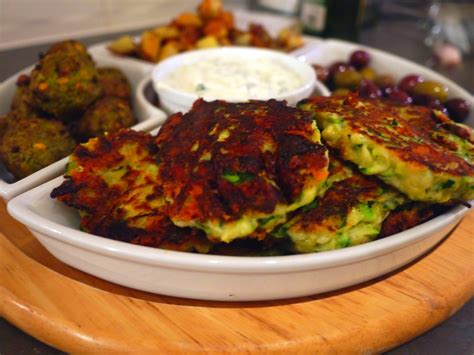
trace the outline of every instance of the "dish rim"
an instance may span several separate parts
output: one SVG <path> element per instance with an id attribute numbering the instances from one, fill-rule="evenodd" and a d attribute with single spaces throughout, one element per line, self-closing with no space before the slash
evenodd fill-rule
<path id="1" fill-rule="evenodd" d="M 193 271 L 202 271 L 212 273 L 239 273 L 248 274 L 252 273 L 267 274 L 282 272 L 288 273 L 328 268 L 350 264 L 380 256 L 422 241 L 438 230 L 461 218 L 469 209 L 461 205 L 456 206 L 443 214 L 424 223 L 397 234 L 365 244 L 343 249 L 314 253 L 267 257 L 250 257 L 197 254 L 173 251 L 141 246 L 100 237 L 65 226 L 38 215 L 32 208 L 35 198 L 41 195 L 48 198 L 44 189 L 50 189 L 61 181 L 64 177 L 57 177 L 12 199 L 8 205 L 8 210 L 13 216 L 32 230 L 64 243 L 107 256 L 139 263 Z M 430 69 L 397 55 L 370 47 L 337 40 L 320 41 L 321 45 L 333 42 L 367 49 L 402 61 L 410 65 L 413 70 L 420 68 L 431 76 L 437 77 L 463 94 L 470 95 L 467 91 L 454 82 Z M 38 222 L 44 220 L 44 225 Z"/>
<path id="2" fill-rule="evenodd" d="M 352 247 L 316 253 L 258 257 L 213 255 L 168 250 L 137 245 L 114 240 L 84 232 L 72 227 L 63 225 L 38 214 L 34 209 L 34 205 L 39 199 L 46 198 L 53 200 L 49 196 L 50 191 L 65 179 L 58 177 L 12 199 L 8 204 L 8 212 L 16 219 L 32 230 L 59 241 L 96 253 L 115 258 L 139 263 L 170 268 L 214 273 L 267 274 L 284 272 L 288 273 L 315 270 L 350 264 L 384 255 L 407 246 L 421 241 L 440 229 L 459 219 L 469 211 L 467 207 L 460 205 L 454 207 L 443 214 L 417 226 L 391 236 Z"/>

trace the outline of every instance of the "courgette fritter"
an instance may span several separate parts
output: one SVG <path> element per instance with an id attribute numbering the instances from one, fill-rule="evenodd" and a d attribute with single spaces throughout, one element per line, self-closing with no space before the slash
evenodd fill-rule
<path id="1" fill-rule="evenodd" d="M 407 200 L 403 195 L 376 178 L 363 175 L 353 166 L 340 160 L 333 152 L 330 156 L 329 177 L 326 183 L 327 189 L 323 197 L 315 199 L 313 203 L 296 211 L 292 219 L 274 232 L 276 237 L 288 236 L 292 242 L 294 251 L 298 253 L 316 252 L 337 249 L 369 242 L 377 237 L 381 230 L 382 223 L 389 213 Z"/>
<path id="2" fill-rule="evenodd" d="M 51 196 L 80 211 L 82 229 L 96 235 L 137 244 L 176 250 L 208 252 L 211 245 L 203 233 L 197 230 L 176 227 L 164 213 L 165 202 L 162 196 L 158 173 L 159 167 L 156 161 L 156 150 L 152 135 L 126 130 L 122 130 L 116 133 L 90 140 L 86 143 L 77 146 L 70 158 L 64 182 L 52 191 Z"/>
<path id="3" fill-rule="evenodd" d="M 399 233 L 416 226 L 444 213 L 457 204 L 457 201 L 452 201 L 442 204 L 431 204 L 427 203 L 410 201 L 391 212 L 383 222 L 381 231 L 378 238 L 384 238 Z"/>
<path id="4" fill-rule="evenodd" d="M 474 165 L 468 154 L 464 155 L 446 148 L 444 141 L 459 141 L 457 147 L 466 146 L 468 150 L 472 150 L 472 143 L 451 131 L 443 130 L 442 137 L 436 138 L 437 132 L 423 123 L 416 124 L 416 117 L 408 118 L 406 112 L 394 106 L 389 108 L 379 100 L 363 100 L 351 95 L 345 98 L 337 97 L 313 97 L 300 102 L 299 107 L 314 114 L 322 133 L 323 141 L 329 146 L 337 150 L 343 159 L 348 160 L 356 164 L 362 173 L 375 176 L 409 196 L 411 200 L 441 203 L 454 199 L 469 200 L 474 198 Z"/>
<path id="5" fill-rule="evenodd" d="M 430 138 L 445 149 L 452 152 L 472 165 L 474 161 L 474 132 L 469 126 L 452 121 L 450 118 L 440 111 L 431 109 L 424 106 L 410 105 L 400 105 L 384 101 L 378 101 L 377 106 L 382 107 L 384 111 L 389 112 L 394 115 L 398 115 L 404 119 L 410 122 L 410 125 L 430 136 Z"/>
<path id="6" fill-rule="evenodd" d="M 92 139 L 76 148 L 70 159 L 64 183 L 53 191 L 52 196 L 80 210 L 82 229 L 97 235 L 141 245 L 176 250 L 229 255 L 276 255 L 325 251 L 361 244 L 419 224 L 449 208 L 459 196 L 468 197 L 469 177 L 457 170 L 471 167 L 472 150 L 468 127 L 445 122 L 445 117 L 422 108 L 397 106 L 349 97 L 346 104 L 345 99 L 317 98 L 306 100 L 301 104 L 305 110 L 292 108 L 276 100 L 239 103 L 197 101 L 189 113 L 172 115 L 156 136 L 125 130 Z M 427 174 L 438 182 L 447 175 L 457 181 L 443 185 L 444 196 L 431 184 L 424 193 L 430 197 L 427 202 L 411 201 L 407 184 L 424 185 L 416 180 Z M 328 145 L 335 147 L 328 157 L 328 149 L 322 146 L 314 115 L 323 129 L 323 137 Z M 391 176 L 381 166 L 399 174 L 394 182 L 386 178 Z M 366 166 L 351 156 L 360 150 Z M 438 158 L 451 165 L 446 167 L 433 161 Z M 447 204 L 431 203 L 446 198 L 451 199 Z M 358 147 L 348 147 L 344 145 L 346 139 Z M 350 141 L 353 135 L 359 136 L 359 143 Z M 427 149 L 428 157 L 419 154 Z"/>
<path id="7" fill-rule="evenodd" d="M 198 99 L 187 114 L 178 113 L 170 117 L 161 129 L 155 141 L 159 149 L 160 175 L 164 197 L 169 205 L 168 213 L 174 224 L 183 227 L 194 227 L 204 230 L 209 238 L 217 242 L 229 242 L 237 238 L 253 235 L 258 238 L 263 236 L 277 225 L 285 222 L 287 213 L 312 202 L 318 194 L 328 174 L 328 163 L 327 150 L 320 142 L 320 133 L 308 114 L 275 100 L 263 101 L 251 101 L 247 103 L 230 103 L 222 101 L 206 102 Z"/>

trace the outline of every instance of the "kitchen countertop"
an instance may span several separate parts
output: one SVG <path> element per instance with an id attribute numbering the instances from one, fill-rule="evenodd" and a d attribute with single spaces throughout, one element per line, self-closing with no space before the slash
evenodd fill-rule
<path id="1" fill-rule="evenodd" d="M 421 336 L 399 347 L 388 352 L 388 354 L 429 354 L 474 354 L 474 300 L 472 300 L 448 320 Z M 430 51 L 422 43 L 425 33 L 416 23 L 397 21 L 381 21 L 375 27 L 362 31 L 360 38 L 361 43 L 385 50 L 402 56 L 421 64 L 429 63 Z M 56 354 L 60 352 L 36 340 L 0 318 L 0 355 L 33 353 L 38 354 Z M 46 49 L 48 45 L 39 45 L 31 47 L 0 52 L 0 81 L 4 80 L 19 70 L 36 61 L 38 53 Z M 463 64 L 458 68 L 437 70 L 471 92 L 474 92 L 474 55 L 468 58 L 464 58 Z M 116 37 L 120 34 L 92 37 L 81 39 L 84 43 L 88 45 Z M 130 33 L 140 33 L 140 31 L 126 31 Z M 387 37 L 397 39 L 387 41 Z"/>

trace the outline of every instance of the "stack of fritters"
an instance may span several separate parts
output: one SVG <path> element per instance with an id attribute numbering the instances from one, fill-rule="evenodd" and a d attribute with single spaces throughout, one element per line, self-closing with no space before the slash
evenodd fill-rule
<path id="1" fill-rule="evenodd" d="M 296 109 L 274 100 L 234 104 L 221 101 L 209 102 L 197 101 L 190 112 L 171 116 L 156 137 L 125 131 L 90 141 L 75 149 L 64 183 L 53 191 L 52 196 L 83 212 L 82 227 L 95 234 L 139 244 L 171 249 L 239 255 L 273 255 L 277 253 L 304 253 L 335 249 L 359 244 L 402 231 L 437 215 L 457 201 L 473 199 L 474 179 L 472 132 L 468 127 L 455 124 L 442 114 L 416 107 L 394 106 L 351 96 L 344 99 L 335 97 L 305 99 Z M 316 120 L 322 131 L 323 141 L 329 146 L 330 154 L 321 142 Z"/>
<path id="2" fill-rule="evenodd" d="M 201 100 L 195 103 L 191 113 L 174 115 L 167 121 L 154 141 L 149 135 L 125 131 L 90 141 L 77 147 L 72 156 L 64 183 L 53 191 L 52 196 L 84 212 L 81 226 L 92 233 L 117 239 L 164 247 L 165 242 L 181 233 L 179 245 L 183 244 L 185 236 L 192 237 L 192 249 L 203 252 L 211 244 L 228 253 L 233 252 L 217 244 L 238 239 L 257 239 L 264 249 L 272 249 L 274 243 L 267 240 L 268 233 L 277 225 L 285 222 L 287 213 L 312 202 L 324 186 L 328 173 L 327 149 L 320 144 L 317 126 L 304 112 L 276 101 L 233 104 L 220 101 L 208 103 Z M 247 249 L 241 242 L 237 248 Z"/>
<path id="3" fill-rule="evenodd" d="M 315 199 L 313 203 L 298 211 L 292 219 L 276 231 L 277 235 L 286 235 L 292 240 L 294 251 L 302 253 L 336 249 L 365 243 L 372 240 L 380 234 L 382 223 L 389 213 L 406 201 L 405 197 L 394 189 L 373 177 L 366 176 L 358 172 L 356 168 L 340 160 L 334 152 L 330 156 L 330 174 L 327 181 L 328 189 L 323 197 Z"/>
<path id="4" fill-rule="evenodd" d="M 81 228 L 91 233 L 137 244 L 177 250 L 207 252 L 210 244 L 205 235 L 194 230 L 174 226 L 164 212 L 165 202 L 163 198 L 159 175 L 159 166 L 156 160 L 156 149 L 152 135 L 126 130 L 103 137 L 95 138 L 84 144 L 78 145 L 71 156 L 67 169 L 65 182 L 59 187 L 53 190 L 51 196 L 81 211 Z"/>
<path id="5" fill-rule="evenodd" d="M 156 140 L 159 151 L 160 174 L 164 196 L 169 205 L 168 213 L 175 225 L 194 227 L 204 230 L 212 240 L 226 242 L 253 234 L 259 238 L 286 220 L 286 214 L 313 201 L 327 177 L 328 158 L 326 148 L 321 145 L 319 132 L 314 122 L 303 112 L 274 100 L 241 104 L 233 104 L 221 101 L 210 103 L 200 100 L 195 103 L 192 110 L 184 115 L 179 113 L 171 117 L 163 127 Z"/>
<path id="6" fill-rule="evenodd" d="M 324 143 L 346 160 L 344 167 L 357 166 L 352 171 L 364 184 L 355 183 L 349 179 L 336 184 L 326 193 L 318 206 L 319 210 L 302 213 L 285 226 L 285 231 L 292 239 L 302 243 L 302 247 L 295 241 L 295 248 L 300 249 L 314 245 L 313 239 L 322 236 L 315 250 L 328 250 L 325 240 L 330 241 L 329 249 L 340 247 L 349 240 L 348 246 L 380 237 L 385 237 L 406 230 L 442 213 L 460 201 L 467 201 L 474 198 L 474 142 L 471 129 L 461 124 L 456 124 L 440 112 L 417 106 L 392 105 L 378 100 L 360 100 L 354 95 L 346 98 L 330 97 L 316 97 L 301 101 L 299 107 L 314 114 L 320 128 Z M 358 194 L 360 187 L 368 185 L 377 186 L 382 203 L 378 212 L 374 213 L 373 207 L 377 204 L 367 193 L 375 190 L 363 190 L 364 194 Z M 337 210 L 342 221 L 340 227 L 334 228 L 329 215 L 336 215 Z M 371 206 L 369 226 L 365 225 L 367 215 L 362 212 Z M 352 227 L 350 213 L 355 213 L 355 220 L 362 224 Z M 333 233 L 326 232 L 328 223 L 332 228 Z M 354 199 L 360 206 L 353 209 Z M 345 200 L 339 202 L 338 197 Z M 371 199 L 369 204 L 363 203 Z M 332 157 L 331 162 L 337 161 Z"/>

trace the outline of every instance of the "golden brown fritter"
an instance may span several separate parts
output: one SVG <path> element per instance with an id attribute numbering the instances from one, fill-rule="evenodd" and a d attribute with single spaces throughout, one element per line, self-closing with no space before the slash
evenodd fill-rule
<path id="1" fill-rule="evenodd" d="M 471 164 L 474 162 L 474 133 L 472 129 L 465 125 L 454 122 L 447 116 L 440 111 L 433 110 L 423 106 L 409 105 L 399 105 L 391 103 L 385 101 L 381 101 L 376 104 L 385 111 L 394 115 L 398 115 L 409 122 L 411 126 L 422 132 L 432 140 L 445 149 L 454 153 Z"/>
<path id="2" fill-rule="evenodd" d="M 303 112 L 275 100 L 244 103 L 229 103 L 222 101 L 206 102 L 199 99 L 187 114 L 178 113 L 169 118 L 160 131 L 156 139 L 159 150 L 160 172 L 164 197 L 169 203 L 169 216 L 176 225 L 202 228 L 213 240 L 229 242 L 236 238 L 247 236 L 258 230 L 270 231 L 276 224 L 284 222 L 286 213 L 311 202 L 315 198 L 327 176 L 327 149 L 320 144 L 319 133 L 313 121 Z"/>
<path id="3" fill-rule="evenodd" d="M 412 201 L 399 207 L 390 213 L 383 223 L 381 232 L 378 238 L 382 238 L 399 233 L 423 223 L 445 212 L 457 204 L 456 202 L 450 202 L 443 204 L 430 204 Z"/>
<path id="4" fill-rule="evenodd" d="M 376 100 L 361 100 L 357 96 L 351 95 L 345 98 L 337 97 L 316 97 L 304 100 L 300 103 L 300 107 L 313 113 L 322 131 L 322 136 L 326 144 L 338 151 L 343 159 L 353 161 L 364 174 L 374 175 L 408 195 L 413 200 L 433 202 L 445 202 L 451 199 L 468 200 L 474 198 L 474 163 L 466 157 L 462 157 L 446 148 L 440 141 L 432 137 L 432 130 L 422 125 L 418 126 L 410 119 L 403 118 L 403 113 L 395 107 L 387 108 L 389 104 Z M 471 144 L 457 135 L 453 140 L 461 140 L 463 144 Z"/>
<path id="5" fill-rule="evenodd" d="M 372 240 L 380 233 L 382 222 L 391 211 L 406 201 L 405 197 L 375 177 L 366 176 L 358 172 L 357 168 L 348 163 L 344 162 L 335 154 L 330 153 L 330 175 L 327 181 L 327 190 L 323 197 L 315 199 L 313 203 L 296 211 L 290 221 L 274 232 L 276 236 L 289 236 L 296 252 L 314 252 L 342 248 L 368 242 Z"/>
<path id="6" fill-rule="evenodd" d="M 165 203 L 161 196 L 161 188 L 158 178 L 158 166 L 155 155 L 156 151 L 152 135 L 126 130 L 122 130 L 104 137 L 92 139 L 87 143 L 77 146 L 70 158 L 64 183 L 52 191 L 51 196 L 81 211 L 81 228 L 91 233 L 113 239 L 144 245 L 170 249 L 192 251 L 197 250 L 204 252 L 208 250 L 211 244 L 202 232 L 188 228 L 186 229 L 175 227 L 163 212 Z"/>

